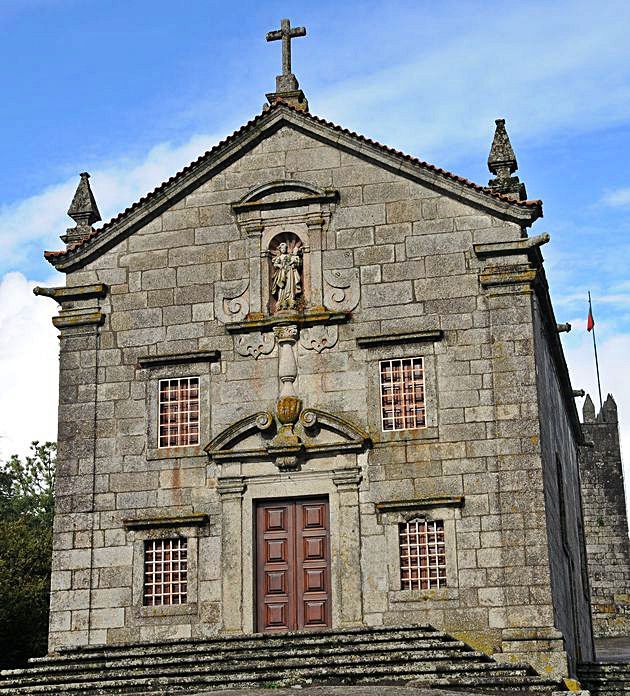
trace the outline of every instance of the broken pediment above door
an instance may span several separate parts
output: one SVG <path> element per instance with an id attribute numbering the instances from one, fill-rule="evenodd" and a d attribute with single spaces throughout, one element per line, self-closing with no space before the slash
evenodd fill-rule
<path id="1" fill-rule="evenodd" d="M 295 409 L 291 409 L 287 404 L 279 403 L 276 414 L 266 411 L 253 414 L 236 422 L 217 435 L 204 449 L 210 458 L 218 463 L 235 461 L 272 459 L 280 470 L 297 470 L 304 459 L 317 456 L 350 452 L 360 452 L 370 445 L 370 438 L 365 432 L 346 419 L 318 409 L 308 408 L 300 411 L 301 403 L 296 399 Z"/>

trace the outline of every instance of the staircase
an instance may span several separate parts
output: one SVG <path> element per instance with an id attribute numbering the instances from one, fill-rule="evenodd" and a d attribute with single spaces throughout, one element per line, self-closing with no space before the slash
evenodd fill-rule
<path id="1" fill-rule="evenodd" d="M 626 662 L 610 662 L 608 663 L 590 663 L 582 664 L 579 669 L 579 675 L 581 683 L 584 689 L 590 690 L 592 696 L 624 696 L 630 693 L 630 663 Z"/>
<path id="2" fill-rule="evenodd" d="M 115 694 L 150 694 L 159 695 L 189 693 L 191 689 L 219 689 L 256 686 L 269 688 L 296 685 L 372 684 L 398 684 L 410 682 L 418 686 L 474 691 L 481 694 L 548 695 L 565 688 L 557 682 L 537 675 L 528 665 L 500 663 L 448 635 L 429 626 L 366 628 L 293 634 L 274 634 L 219 637 L 214 639 L 93 647 L 65 651 L 41 658 L 33 658 L 28 668 L 0 672 L 0 694 L 82 694 L 96 696 Z"/>

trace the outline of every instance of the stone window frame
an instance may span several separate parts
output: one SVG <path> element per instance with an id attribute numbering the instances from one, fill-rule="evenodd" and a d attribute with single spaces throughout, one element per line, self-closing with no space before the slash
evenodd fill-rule
<path id="1" fill-rule="evenodd" d="M 459 580 L 457 556 L 456 522 L 461 516 L 459 509 L 451 505 L 427 508 L 420 503 L 417 507 L 407 507 L 403 510 L 394 510 L 380 513 L 381 521 L 384 526 L 388 583 L 388 598 L 391 603 L 419 602 L 459 599 Z M 409 590 L 401 590 L 401 578 L 399 540 L 399 525 L 418 518 L 424 519 L 429 522 L 442 521 L 444 525 L 444 534 L 446 557 L 446 572 L 447 586 L 440 588 Z"/>
<path id="2" fill-rule="evenodd" d="M 439 438 L 438 419 L 437 367 L 437 357 L 433 340 L 420 343 L 416 342 L 370 346 L 366 350 L 366 360 L 368 364 L 368 417 L 369 429 L 374 445 L 416 440 L 435 439 Z M 405 359 L 406 358 L 423 358 L 424 366 L 425 409 L 426 425 L 422 428 L 388 431 L 382 431 L 381 406 L 380 361 L 385 360 Z"/>
<path id="3" fill-rule="evenodd" d="M 195 446 L 200 444 L 200 435 L 198 427 L 200 404 L 200 378 L 196 375 L 188 377 L 169 377 L 159 379 L 158 390 L 158 445 L 160 449 L 176 446 Z M 181 429 L 184 424 L 186 428 L 191 428 L 191 422 L 197 424 L 196 443 L 188 442 L 184 445 L 161 445 L 162 438 L 170 439 L 170 434 L 163 436 L 161 431 L 163 426 L 162 417 L 162 407 L 166 406 L 164 415 L 169 415 L 169 408 L 174 404 L 177 417 L 175 440 L 184 437 L 191 439 L 189 431 L 182 435 Z M 166 393 L 170 393 L 172 383 L 176 383 L 176 398 L 172 400 L 168 398 L 163 399 L 163 386 L 166 382 L 169 386 Z M 195 379 L 197 392 L 196 409 L 190 407 L 194 402 L 190 394 Z M 187 399 L 181 399 L 182 382 L 186 385 Z M 181 415 L 183 411 L 188 417 L 182 425 Z M 169 431 L 168 419 L 166 419 L 164 424 Z M 190 417 L 196 415 L 196 421 Z"/>
<path id="4" fill-rule="evenodd" d="M 143 606 L 174 606 L 188 603 L 188 537 L 171 535 L 170 537 L 162 539 L 145 539 L 144 544 L 144 559 Z M 180 579 L 164 582 L 163 575 L 167 572 L 180 574 Z M 158 576 L 162 576 L 159 582 L 162 591 L 157 592 Z M 164 558 L 167 552 L 171 556 L 168 560 Z M 164 569 L 168 564 L 168 570 Z"/>
<path id="5" fill-rule="evenodd" d="M 144 625 L 161 622 L 165 617 L 175 616 L 199 615 L 198 596 L 198 566 L 199 538 L 207 533 L 197 520 L 175 522 L 164 526 L 157 520 L 154 525 L 128 528 L 127 534 L 133 546 L 132 616 L 134 625 Z M 144 605 L 144 594 L 145 542 L 151 540 L 166 540 L 179 537 L 187 539 L 187 603 L 172 605 Z"/>
<path id="6" fill-rule="evenodd" d="M 399 538 L 400 576 L 401 590 L 417 590 L 440 589 L 448 587 L 448 576 L 446 562 L 446 542 L 444 536 L 444 520 L 440 519 L 432 520 L 427 520 L 426 515 L 419 515 L 408 521 L 399 523 Z M 426 553 L 422 553 L 422 549 L 417 540 L 419 528 L 422 524 L 422 533 L 427 537 Z M 409 552 L 416 550 L 416 556 L 403 554 L 405 550 Z M 404 587 L 405 583 L 411 585 L 417 582 L 418 588 Z M 404 566 L 403 561 L 406 556 L 408 563 Z M 423 581 L 429 586 L 420 587 Z M 405 570 L 408 571 L 409 577 L 405 578 Z M 433 569 L 436 573 L 434 577 L 430 574 Z M 421 576 L 423 571 L 427 572 L 426 577 Z M 410 559 L 414 558 L 418 559 L 415 563 Z M 411 537 L 414 530 L 416 538 Z M 415 578 L 413 571 L 418 572 Z M 415 525 L 415 531 L 410 525 Z M 403 543 L 403 536 L 407 539 Z"/>
<path id="7" fill-rule="evenodd" d="M 211 438 L 210 424 L 211 414 L 211 362 L 201 359 L 180 364 L 157 365 L 148 367 L 147 386 L 147 460 L 171 459 L 183 457 L 205 457 L 204 447 Z M 189 377 L 199 377 L 199 441 L 197 445 L 187 445 L 171 447 L 159 447 L 159 395 L 160 381 L 166 379 L 186 378 Z"/>
<path id="8" fill-rule="evenodd" d="M 381 428 L 382 432 L 398 432 L 408 430 L 427 428 L 424 367 L 425 359 L 421 355 L 409 358 L 393 358 L 379 361 L 380 388 Z M 417 415 L 410 416 L 405 405 L 405 395 L 409 395 L 409 383 L 405 379 L 404 363 L 409 361 L 413 373 L 418 363 L 421 374 L 421 381 L 411 380 L 412 407 L 422 407 L 422 425 L 395 427 L 396 415 L 386 419 L 383 402 L 385 398 L 384 392 L 387 387 L 387 382 L 384 378 L 384 366 L 388 363 L 392 377 L 390 383 L 393 387 L 394 364 L 398 362 L 401 376 L 399 384 L 401 390 L 399 395 L 403 422 L 411 418 L 416 419 Z M 416 383 L 421 384 L 421 398 L 416 397 Z M 394 421 L 391 428 L 385 428 L 386 420 Z M 392 408 L 396 402 L 392 387 Z"/>

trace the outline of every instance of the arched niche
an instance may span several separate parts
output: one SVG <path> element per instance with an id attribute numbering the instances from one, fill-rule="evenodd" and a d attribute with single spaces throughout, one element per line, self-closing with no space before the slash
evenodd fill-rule
<path id="1" fill-rule="evenodd" d="M 309 305 L 310 287 L 309 247 L 300 235 L 292 231 L 283 231 L 278 233 L 270 239 L 266 252 L 267 262 L 267 284 L 268 292 L 266 307 L 269 314 L 273 314 L 283 310 L 302 312 Z"/>

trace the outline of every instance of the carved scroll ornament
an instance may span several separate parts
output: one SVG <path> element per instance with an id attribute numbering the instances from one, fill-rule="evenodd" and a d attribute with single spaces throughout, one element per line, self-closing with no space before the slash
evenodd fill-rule
<path id="1" fill-rule="evenodd" d="M 214 285 L 214 303 L 215 315 L 220 322 L 227 323 L 241 321 L 245 318 L 249 311 L 249 300 L 248 295 L 249 281 L 248 277 L 243 279 L 228 281 L 217 281 Z"/>
<path id="2" fill-rule="evenodd" d="M 324 290 L 324 304 L 329 309 L 335 310 L 350 311 L 356 308 L 360 299 L 359 268 L 350 268 L 348 269 L 324 270 L 323 275 L 325 283 Z"/>

